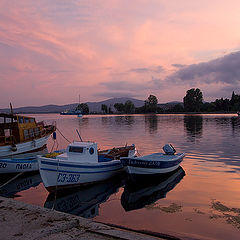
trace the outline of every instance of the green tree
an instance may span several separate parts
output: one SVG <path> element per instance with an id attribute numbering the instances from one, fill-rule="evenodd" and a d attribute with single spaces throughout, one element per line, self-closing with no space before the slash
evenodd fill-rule
<path id="1" fill-rule="evenodd" d="M 197 112 L 201 110 L 201 107 L 203 103 L 203 95 L 200 89 L 196 88 L 197 89 L 193 88 L 188 90 L 185 97 L 183 98 L 184 106 L 185 111 L 190 112 Z"/>
<path id="2" fill-rule="evenodd" d="M 232 96 L 230 102 L 230 106 L 231 104 L 230 109 L 232 111 L 240 111 L 240 95 L 235 94 L 233 90 Z"/>
<path id="3" fill-rule="evenodd" d="M 112 114 L 113 113 L 111 109 L 111 106 L 109 106 L 108 111 L 109 114 Z"/>
<path id="4" fill-rule="evenodd" d="M 101 110 L 105 113 L 107 114 L 108 110 L 108 106 L 104 104 L 101 105 Z"/>
<path id="5" fill-rule="evenodd" d="M 149 95 L 148 99 L 146 100 L 145 101 L 145 106 L 144 104 L 145 108 L 145 112 L 150 112 L 155 113 L 157 110 L 157 106 L 158 102 L 157 97 L 153 95 Z"/>
<path id="6" fill-rule="evenodd" d="M 216 107 L 215 103 L 212 102 L 208 103 L 210 102 L 207 102 L 203 103 L 203 104 L 201 108 L 201 111 L 206 112 L 212 112 L 216 111 Z"/>
<path id="7" fill-rule="evenodd" d="M 230 109 L 230 100 L 226 98 L 227 99 L 220 98 L 222 99 L 216 99 L 214 103 L 216 107 L 216 111 L 229 111 Z"/>
<path id="8" fill-rule="evenodd" d="M 171 109 L 170 107 L 169 112 L 177 112 L 175 113 L 179 112 L 183 112 L 184 110 L 183 106 L 181 104 L 178 104 L 174 105 Z"/>
<path id="9" fill-rule="evenodd" d="M 89 112 L 89 108 L 87 104 L 85 103 L 80 103 L 82 104 L 78 104 L 78 107 L 77 105 L 76 110 L 80 110 L 82 113 L 83 114 L 88 114 Z"/>
<path id="10" fill-rule="evenodd" d="M 115 102 L 114 107 L 118 112 L 123 113 L 125 111 L 125 107 L 123 103 L 116 103 Z"/>
<path id="11" fill-rule="evenodd" d="M 135 106 L 132 101 L 128 100 L 127 100 L 124 105 L 125 113 L 134 113 L 135 109 Z"/>

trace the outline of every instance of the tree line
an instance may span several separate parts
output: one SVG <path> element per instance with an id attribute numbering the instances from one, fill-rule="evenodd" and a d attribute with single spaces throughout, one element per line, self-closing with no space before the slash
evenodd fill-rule
<path id="1" fill-rule="evenodd" d="M 119 113 L 125 114 L 138 113 L 157 113 L 161 111 L 161 109 L 158 105 L 158 101 L 156 96 L 152 95 L 149 95 L 148 99 L 144 101 L 144 105 L 141 107 L 135 107 L 134 103 L 132 101 L 128 100 L 124 103 L 115 103 L 114 106 L 115 111 L 116 111 Z M 102 104 L 101 108 L 102 112 L 108 114 L 113 112 L 111 108 L 104 104 Z"/>
<path id="2" fill-rule="evenodd" d="M 198 88 L 192 88 L 187 90 L 186 94 L 183 99 L 183 104 L 180 103 L 164 109 L 159 106 L 157 97 L 153 95 L 149 95 L 149 97 L 144 101 L 144 105 L 141 107 L 135 107 L 133 103 L 129 100 L 124 103 L 115 103 L 114 106 L 115 110 L 119 113 L 123 113 L 127 114 L 132 113 L 172 113 L 195 112 L 236 112 L 240 111 L 240 96 L 233 91 L 232 94 L 231 99 L 226 98 L 226 99 L 221 98 L 216 100 L 212 102 L 205 102 L 203 98 L 203 92 Z M 105 113 L 110 113 L 113 111 L 108 111 L 108 107 L 103 105 L 102 111 Z"/>
<path id="3" fill-rule="evenodd" d="M 101 105 L 101 112 L 107 114 L 111 114 L 115 112 L 123 114 L 142 113 L 172 113 L 195 112 L 236 112 L 240 111 L 240 96 L 233 91 L 232 94 L 231 99 L 225 98 L 226 99 L 221 98 L 216 100 L 212 102 L 205 102 L 203 98 L 203 92 L 198 88 L 192 88 L 187 90 L 186 94 L 183 99 L 183 104 L 180 103 L 164 109 L 159 106 L 157 97 L 153 95 L 149 95 L 149 97 L 144 101 L 144 105 L 140 107 L 136 107 L 132 101 L 128 100 L 124 103 L 114 103 L 114 109 L 104 104 Z M 77 106 L 76 110 L 78 109 L 82 111 L 83 114 L 89 114 L 89 108 L 86 103 L 82 103 Z"/>
<path id="4" fill-rule="evenodd" d="M 203 95 L 200 89 L 196 88 L 196 89 L 192 88 L 187 91 L 186 95 L 183 99 L 183 103 L 182 110 L 184 112 L 236 112 L 240 111 L 240 95 L 236 94 L 233 90 L 232 94 L 231 99 L 225 98 L 226 99 L 221 98 L 216 100 L 212 102 L 204 102 L 203 97 Z"/>

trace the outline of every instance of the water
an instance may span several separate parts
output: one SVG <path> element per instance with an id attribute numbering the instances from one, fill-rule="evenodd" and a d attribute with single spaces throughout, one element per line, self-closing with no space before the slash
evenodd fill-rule
<path id="1" fill-rule="evenodd" d="M 161 151 L 163 144 L 172 143 L 178 152 L 183 152 L 187 154 L 179 170 L 162 179 L 139 179 L 135 185 L 136 180 L 127 178 L 123 176 L 87 187 L 73 189 L 57 195 L 57 199 L 54 203 L 54 197 L 46 191 L 38 174 L 23 176 L 10 186 L 0 190 L 1 194 L 24 202 L 56 209 L 96 220 L 100 222 L 115 224 L 131 228 L 164 233 L 182 237 L 189 236 L 193 238 L 208 239 L 239 239 L 240 229 L 240 153 L 239 149 L 240 137 L 240 118 L 234 115 L 160 115 L 88 116 L 81 118 L 74 116 L 62 116 L 56 114 L 34 115 L 39 121 L 44 120 L 50 123 L 55 120 L 58 128 L 57 137 L 57 142 L 54 146 L 51 138 L 48 142 L 48 149 L 65 148 L 68 142 L 61 136 L 60 132 L 70 141 L 79 137 L 76 132 L 78 128 L 83 139 L 96 141 L 100 149 L 134 143 L 141 155 Z"/>

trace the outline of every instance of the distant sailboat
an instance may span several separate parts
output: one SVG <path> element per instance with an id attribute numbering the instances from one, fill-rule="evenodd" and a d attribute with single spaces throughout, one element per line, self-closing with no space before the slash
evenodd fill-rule
<path id="1" fill-rule="evenodd" d="M 76 106 L 75 110 L 66 110 L 62 112 L 60 112 L 60 115 L 77 115 L 78 117 L 82 117 L 82 111 L 78 109 L 78 107 L 80 104 L 80 94 L 79 97 L 79 103 L 77 107 Z"/>

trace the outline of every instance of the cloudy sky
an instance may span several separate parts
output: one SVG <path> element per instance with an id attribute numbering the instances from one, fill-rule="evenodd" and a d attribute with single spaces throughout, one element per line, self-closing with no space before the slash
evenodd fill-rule
<path id="1" fill-rule="evenodd" d="M 34 105 L 38 106 L 48 104 L 64 104 L 77 102 L 80 93 L 82 102 L 103 100 L 113 97 L 128 96 L 145 100 L 149 94 L 154 94 L 161 103 L 169 101 L 182 100 L 188 89 L 198 87 L 203 91 L 204 100 L 208 101 L 223 97 L 230 97 L 233 90 L 240 95 L 240 0 L 203 0 L 199 1 L 185 0 L 137 0 L 133 1 L 125 0 L 25 0 L 0 0 L 0 107 L 8 107 L 11 101 L 14 107 Z"/>

